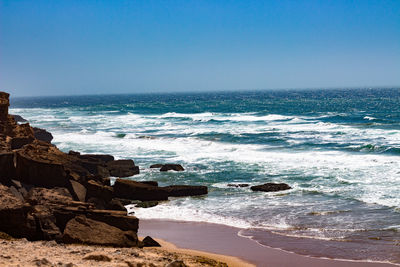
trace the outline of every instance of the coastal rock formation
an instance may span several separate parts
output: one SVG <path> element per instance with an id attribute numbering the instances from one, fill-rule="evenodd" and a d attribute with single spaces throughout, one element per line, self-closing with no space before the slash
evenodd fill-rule
<path id="1" fill-rule="evenodd" d="M 137 234 L 139 223 L 138 218 L 128 215 L 124 205 L 134 203 L 138 201 L 154 201 L 139 203 L 144 207 L 150 207 L 159 204 L 155 201 L 168 200 L 168 196 L 190 196 L 207 194 L 207 187 L 202 186 L 175 185 L 163 187 L 159 187 L 157 181 L 143 181 L 139 182 L 118 178 L 112 187 L 110 183 L 112 177 L 127 177 L 139 174 L 139 168 L 132 159 L 122 160 L 115 160 L 112 155 L 92 154 L 83 154 L 73 151 L 64 153 L 51 143 L 52 135 L 44 129 L 33 128 L 27 123 L 18 124 L 17 122 L 25 122 L 22 117 L 8 114 L 9 100 L 9 94 L 0 91 L 0 231 L 15 237 L 27 238 L 29 240 L 54 240 L 58 242 L 90 244 L 129 247 L 139 245 Z M 165 164 L 158 166 L 161 171 L 184 171 L 183 167 L 178 164 Z M 150 246 L 155 246 L 159 243 L 147 236 L 141 245 Z"/>
<path id="2" fill-rule="evenodd" d="M 34 135 L 35 138 L 42 141 L 49 143 L 51 143 L 51 142 L 53 138 L 52 134 L 44 129 L 39 128 L 35 127 L 33 127 Z"/>
<path id="3" fill-rule="evenodd" d="M 4 232 L 14 237 L 24 237 L 31 236 L 30 230 L 36 228 L 33 218 L 31 220 L 27 219 L 30 208 L 29 204 L 25 204 L 22 200 L 13 194 L 11 190 L 7 187 L 0 184 L 0 231 Z"/>
<path id="4" fill-rule="evenodd" d="M 254 191 L 272 192 L 280 191 L 285 190 L 291 189 L 292 188 L 288 185 L 284 183 L 266 183 L 266 184 L 254 186 L 251 187 L 251 190 Z"/>
<path id="5" fill-rule="evenodd" d="M 6 184 L 10 184 L 11 180 L 16 178 L 16 169 L 14 165 L 14 153 L 10 152 L 6 152 L 4 153 L 0 153 L 0 183 Z"/>
<path id="6" fill-rule="evenodd" d="M 127 177 L 139 174 L 139 167 L 135 165 L 133 160 L 115 160 L 107 163 L 107 167 L 111 176 L 118 177 Z"/>
<path id="7" fill-rule="evenodd" d="M 136 200 L 146 201 L 157 200 L 168 200 L 168 193 L 161 188 L 155 186 L 149 185 L 134 181 L 121 179 L 117 179 L 114 184 L 114 197 L 121 198 Z"/>
<path id="8" fill-rule="evenodd" d="M 64 232 L 62 239 L 66 243 L 75 243 L 82 244 L 99 245 L 119 247 L 132 247 L 138 245 L 138 241 L 136 233 L 132 231 L 124 231 L 108 224 L 90 219 L 89 219 L 84 216 L 77 216 L 69 221 L 66 226 Z"/>
<path id="9" fill-rule="evenodd" d="M 161 188 L 166 191 L 168 195 L 169 196 L 178 197 L 189 196 L 204 195 L 208 193 L 208 189 L 207 186 L 199 186 L 181 185 L 173 185 L 169 186 L 163 187 Z"/>

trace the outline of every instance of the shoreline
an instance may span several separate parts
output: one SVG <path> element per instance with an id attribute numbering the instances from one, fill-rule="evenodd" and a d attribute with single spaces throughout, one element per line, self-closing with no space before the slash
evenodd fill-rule
<path id="1" fill-rule="evenodd" d="M 205 252 L 214 254 L 230 256 L 238 258 L 244 261 L 258 266 L 279 267 L 305 266 L 322 267 L 394 267 L 399 265 L 393 263 L 356 260 L 320 258 L 302 255 L 280 249 L 262 245 L 248 237 L 244 237 L 239 235 L 240 228 L 203 222 L 193 222 L 151 219 L 140 219 L 139 236 L 149 235 L 157 239 L 163 240 L 173 244 L 179 248 Z"/>

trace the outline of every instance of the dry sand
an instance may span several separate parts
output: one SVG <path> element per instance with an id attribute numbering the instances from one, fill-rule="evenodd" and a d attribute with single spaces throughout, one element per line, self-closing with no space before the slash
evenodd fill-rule
<path id="1" fill-rule="evenodd" d="M 29 266 L 80 267 L 93 266 L 116 267 L 163 266 L 179 267 L 181 261 L 187 266 L 228 266 L 253 266 L 233 257 L 213 254 L 196 251 L 178 249 L 172 244 L 159 240 L 163 247 L 161 248 L 118 248 L 78 245 L 68 245 L 58 244 L 54 241 L 42 241 L 30 242 L 25 239 L 9 240 L 4 240 L 0 239 L 0 266 L 18 266 L 22 267 Z"/>

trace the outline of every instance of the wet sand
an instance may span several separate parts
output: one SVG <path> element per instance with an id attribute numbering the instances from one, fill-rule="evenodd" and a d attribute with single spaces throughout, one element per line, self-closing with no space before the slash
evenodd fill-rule
<path id="1" fill-rule="evenodd" d="M 339 260 L 304 256 L 278 249 L 263 246 L 248 238 L 242 237 L 237 234 L 240 229 L 232 227 L 221 225 L 205 223 L 156 220 L 148 220 L 140 219 L 139 235 L 143 236 L 147 235 L 173 243 L 180 248 L 196 250 L 219 254 L 227 255 L 240 258 L 257 266 L 274 267 L 286 267 L 301 266 L 326 267 L 393 267 L 398 265 L 387 263 L 359 261 Z"/>

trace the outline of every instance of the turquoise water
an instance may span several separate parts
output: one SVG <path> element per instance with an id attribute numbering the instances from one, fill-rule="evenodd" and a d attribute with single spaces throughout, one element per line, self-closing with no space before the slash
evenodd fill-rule
<path id="1" fill-rule="evenodd" d="M 12 99 L 12 113 L 21 115 L 30 121 L 32 125 L 48 129 L 54 136 L 54 143 L 63 151 L 76 150 L 86 153 L 108 153 L 120 158 L 131 158 L 140 166 L 141 174 L 133 177 L 138 180 L 157 180 L 161 185 L 174 184 L 200 184 L 209 186 L 209 196 L 192 198 L 177 198 L 148 209 L 134 209 L 138 218 L 156 218 L 220 223 L 243 228 L 240 234 L 251 237 L 262 244 L 316 256 L 400 262 L 400 89 L 353 89 L 349 90 L 300 90 L 182 94 L 156 94 L 62 97 L 18 98 Z M 251 192 L 249 188 L 230 188 L 227 183 L 247 183 L 254 185 L 268 182 L 286 182 L 294 188 L 288 191 L 272 193 Z M 152 163 L 181 163 L 187 171 L 162 173 L 148 168 Z"/>

